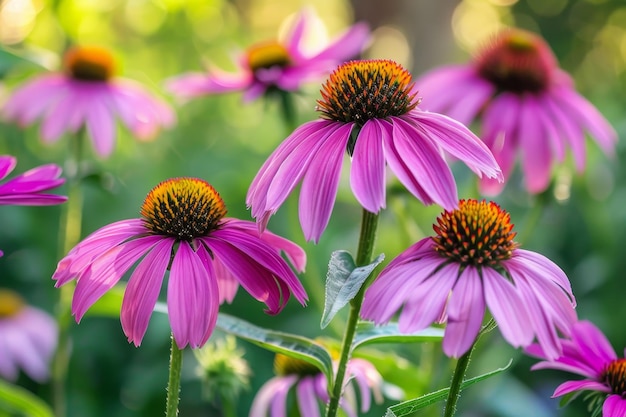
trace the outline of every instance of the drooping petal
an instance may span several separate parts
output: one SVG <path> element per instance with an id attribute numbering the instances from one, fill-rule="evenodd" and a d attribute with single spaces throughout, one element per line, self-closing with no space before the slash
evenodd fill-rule
<path id="1" fill-rule="evenodd" d="M 274 280 L 279 284 L 282 294 L 283 301 L 286 302 L 291 294 L 303 305 L 308 298 L 306 292 L 298 279 L 286 263 L 273 248 L 263 241 L 237 229 L 227 228 L 223 228 L 213 232 L 212 237 L 216 239 L 205 239 L 211 242 L 210 247 L 218 239 L 226 243 L 241 254 L 245 254 L 245 258 L 257 264 L 261 268 L 265 270 L 274 276 Z M 226 248 L 227 254 L 220 259 L 232 272 L 232 268 L 228 266 L 229 262 L 236 262 L 238 254 Z M 251 281 L 255 276 L 242 276 L 235 274 L 242 284 L 245 286 L 243 281 Z M 276 285 L 272 285 L 269 290 L 277 290 Z"/>
<path id="2" fill-rule="evenodd" d="M 327 135 L 327 129 L 333 129 L 333 122 L 322 120 L 306 123 L 295 130 L 288 138 L 284 140 L 265 162 L 253 180 L 247 194 L 246 203 L 251 208 L 252 216 L 258 220 L 269 213 L 273 214 L 287 197 L 302 177 L 307 166 L 313 150 L 317 149 L 322 138 Z M 292 164 L 289 171 L 283 171 L 285 178 L 278 178 L 277 174 L 284 163 Z M 268 193 L 271 186 L 274 191 L 272 205 L 268 200 Z M 275 181 L 279 183 L 274 185 Z"/>
<path id="3" fill-rule="evenodd" d="M 249 233 L 260 238 L 276 249 L 283 252 L 289 261 L 297 272 L 304 272 L 306 265 L 307 258 L 306 253 L 299 245 L 287 239 L 266 230 L 262 233 L 259 234 L 258 227 L 252 222 L 231 218 L 223 220 L 233 225 L 244 230 Z"/>
<path id="4" fill-rule="evenodd" d="M 193 250 L 187 241 L 181 241 L 171 265 L 167 294 L 168 313 L 173 336 L 179 348 L 183 348 L 189 344 L 191 348 L 198 348 L 206 343 L 216 324 L 219 305 L 219 291 L 212 272 L 208 272 L 199 256 Z"/>
<path id="5" fill-rule="evenodd" d="M 140 238 L 112 248 L 103 253 L 92 261 L 90 265 L 80 273 L 72 301 L 72 314 L 75 315 L 77 321 L 80 321 L 85 312 L 106 292 L 113 287 L 126 272 L 137 260 L 160 240 L 160 236 L 149 236 Z"/>
<path id="6" fill-rule="evenodd" d="M 421 281 L 413 281 L 407 290 L 410 294 L 398 322 L 400 331 L 407 333 L 418 331 L 424 329 L 439 319 L 443 313 L 451 291 L 456 282 L 459 271 L 458 265 L 452 264 L 447 264 L 433 272 L 425 279 Z"/>
<path id="7" fill-rule="evenodd" d="M 610 395 L 605 401 L 603 405 L 603 417 L 622 417 L 626 415 L 626 400 L 619 395 Z"/>
<path id="8" fill-rule="evenodd" d="M 484 316 L 485 308 L 485 303 L 483 289 L 480 277 L 476 268 L 468 265 L 462 273 L 457 282 L 453 290 L 448 303 L 447 313 L 448 317 L 442 346 L 445 354 L 449 356 L 458 358 L 468 351 L 476 339 Z"/>
<path id="9" fill-rule="evenodd" d="M 304 175 L 300 191 L 299 206 L 299 217 L 305 238 L 308 242 L 312 240 L 317 243 L 328 224 L 337 194 L 342 167 L 343 158 L 352 127 L 349 123 L 341 126 L 329 135 L 321 145 Z"/>
<path id="10" fill-rule="evenodd" d="M 120 316 L 122 328 L 129 341 L 139 346 L 147 329 L 150 318 L 159 295 L 166 270 L 169 264 L 172 248 L 175 242 L 173 238 L 167 238 L 158 242 L 146 255 L 132 273 L 125 291 L 122 303 Z"/>
<path id="11" fill-rule="evenodd" d="M 232 73 L 224 71 L 216 67 L 212 66 L 207 73 L 191 72 L 168 79 L 165 84 L 165 88 L 169 91 L 183 98 L 190 98 L 208 94 L 215 94 L 228 92 L 241 91 L 249 87 L 254 80 L 251 73 L 240 68 L 238 72 Z"/>
<path id="12" fill-rule="evenodd" d="M 288 392 L 291 387 L 297 380 L 297 375 L 288 375 L 283 377 L 281 376 L 270 379 L 262 386 L 254 398 L 250 409 L 250 413 L 249 417 L 267 417 L 268 415 L 272 417 L 287 417 L 286 406 L 286 399 Z"/>
<path id="13" fill-rule="evenodd" d="M 498 272 L 490 268 L 483 268 L 482 273 L 484 288 L 485 298 L 487 305 L 499 327 L 504 338 L 514 347 L 527 346 L 532 342 L 534 335 L 534 331 L 528 313 L 521 296 L 517 291 L 513 284 L 504 277 Z"/>
<path id="14" fill-rule="evenodd" d="M 412 111 L 407 119 L 414 120 L 418 127 L 424 130 L 426 134 L 424 136 L 432 139 L 434 143 L 442 148 L 448 153 L 463 162 L 481 178 L 483 174 L 487 177 L 502 180 L 502 175 L 501 170 L 488 147 L 476 136 L 468 129 L 457 121 L 441 114 L 417 111 Z"/>
<path id="15" fill-rule="evenodd" d="M 383 128 L 378 120 L 372 119 L 364 124 L 360 132 L 354 148 L 351 171 L 350 172 L 350 182 L 352 190 L 358 202 L 367 210 L 373 213 L 377 213 L 380 209 L 384 209 L 386 205 L 385 166 L 385 159 L 382 142 L 382 134 Z"/>
<path id="16" fill-rule="evenodd" d="M 90 100 L 89 107 L 86 114 L 86 123 L 87 131 L 92 139 L 96 152 L 102 157 L 108 157 L 112 152 L 115 145 L 115 122 L 112 114 L 105 101 L 108 100 L 107 96 L 108 92 L 106 90 L 98 91 L 99 98 L 94 97 Z M 95 94 L 95 91 L 90 92 Z"/>
<path id="17" fill-rule="evenodd" d="M 216 280 L 219 293 L 219 301 L 220 305 L 225 302 L 230 303 L 233 301 L 239 287 L 239 283 L 236 278 L 223 264 L 218 257 L 212 257 L 205 248 L 203 241 L 198 248 L 197 253 L 207 270 L 212 270 Z"/>
<path id="18" fill-rule="evenodd" d="M 545 191 L 550 184 L 552 163 L 552 155 L 549 146 L 549 140 L 543 127 L 539 121 L 540 119 L 539 113 L 543 113 L 536 100 L 533 95 L 527 95 L 522 98 L 522 105 L 520 106 L 518 139 L 522 155 L 522 168 L 524 175 L 525 187 L 531 193 L 536 194 Z"/>
<path id="19" fill-rule="evenodd" d="M 316 55 L 310 58 L 309 62 L 334 62 L 336 65 L 348 60 L 356 58 L 366 45 L 370 38 L 369 26 L 364 23 L 357 23 L 352 26 Z"/>
<path id="20" fill-rule="evenodd" d="M 400 118 L 394 118 L 392 140 L 396 152 L 388 152 L 389 146 L 385 150 L 385 155 L 390 168 L 407 189 L 411 191 L 416 189 L 415 184 L 419 184 L 420 188 L 427 194 L 428 199 L 422 202 L 427 205 L 433 202 L 448 210 L 454 209 L 457 205 L 458 201 L 456 184 L 451 172 L 441 153 L 429 138 L 425 137 L 425 133 L 419 130 L 413 125 Z M 395 160 L 397 155 L 401 160 Z M 416 197 L 421 198 L 417 193 Z"/>
<path id="21" fill-rule="evenodd" d="M 314 384 L 314 378 L 311 376 L 305 376 L 300 380 L 296 386 L 296 392 L 298 407 L 301 417 L 320 417 L 320 412 L 315 393 Z"/>

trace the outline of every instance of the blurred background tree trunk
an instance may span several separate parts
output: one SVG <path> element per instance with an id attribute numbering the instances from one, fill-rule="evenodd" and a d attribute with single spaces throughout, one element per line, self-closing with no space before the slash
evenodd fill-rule
<path id="1" fill-rule="evenodd" d="M 391 26 L 403 32 L 411 52 L 410 69 L 414 74 L 418 75 L 438 64 L 448 62 L 458 49 L 454 42 L 451 25 L 451 20 L 454 9 L 461 2 L 454 0 L 349 0 L 355 12 L 355 21 L 367 21 L 371 26 L 372 30 L 385 26 Z"/>

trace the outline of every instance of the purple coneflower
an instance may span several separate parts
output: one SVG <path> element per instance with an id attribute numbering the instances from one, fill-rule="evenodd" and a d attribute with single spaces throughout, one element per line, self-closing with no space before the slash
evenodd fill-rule
<path id="1" fill-rule="evenodd" d="M 309 363 L 280 354 L 276 354 L 274 365 L 277 376 L 266 382 L 259 391 L 253 401 L 249 415 L 251 417 L 287 417 L 287 396 L 291 388 L 295 386 L 297 406 L 302 417 L 321 417 L 320 405 L 325 406 L 329 400 L 326 376 L 318 369 Z M 363 359 L 353 358 L 348 362 L 346 383 L 340 405 L 348 417 L 354 417 L 369 410 L 373 393 L 376 403 L 382 402 L 381 386 L 383 381 L 381 376 L 371 363 Z M 359 389 L 361 404 L 360 410 L 357 411 L 357 402 L 353 384 Z M 350 383 L 353 379 L 355 384 Z"/>
<path id="2" fill-rule="evenodd" d="M 139 83 L 126 79 L 114 77 L 114 58 L 106 49 L 98 47 L 78 47 L 68 51 L 65 56 L 63 72 L 42 75 L 18 89 L 8 100 L 3 111 L 4 117 L 25 126 L 34 123 L 38 118 L 42 121 L 40 133 L 43 141 L 49 143 L 57 141 L 64 132 L 76 133 L 84 127 L 92 141 L 98 155 L 108 157 L 114 149 L 116 133 L 116 118 L 120 119 L 127 128 L 140 140 L 148 140 L 154 137 L 161 126 L 171 126 L 174 121 L 174 114 L 166 103 L 150 94 Z"/>
<path id="3" fill-rule="evenodd" d="M 27 305 L 17 293 L 6 289 L 0 289 L 0 377 L 10 381 L 16 381 L 19 375 L 19 369 L 23 370 L 29 377 L 38 382 L 43 382 L 49 378 L 49 364 L 57 345 L 58 331 L 55 320 L 47 313 L 39 309 Z"/>
<path id="4" fill-rule="evenodd" d="M 338 67 L 323 86 L 322 99 L 318 101 L 322 119 L 305 123 L 294 131 L 269 157 L 253 181 L 247 195 L 247 202 L 252 210 L 252 214 L 263 228 L 298 183 L 302 181 L 300 196 L 300 220 L 306 239 L 318 241 L 328 223 L 336 197 L 344 154 L 348 153 L 352 160 L 350 175 L 351 188 L 358 202 L 368 211 L 376 213 L 386 205 L 386 164 L 404 186 L 425 205 L 435 203 L 449 209 L 456 207 L 458 201 L 456 183 L 444 157 L 444 151 L 463 161 L 478 175 L 500 178 L 501 174 L 496 162 L 485 144 L 460 123 L 446 116 L 418 110 L 410 73 L 397 63 L 387 60 L 349 61 Z"/>
<path id="5" fill-rule="evenodd" d="M 169 270 L 167 301 L 169 319 L 175 341 L 181 350 L 188 344 L 193 348 L 201 346 L 207 341 L 215 326 L 219 304 L 226 299 L 231 299 L 234 294 L 231 285 L 228 294 L 222 294 L 221 281 L 237 281 L 256 299 L 266 304 L 268 313 L 275 314 L 281 311 L 292 294 L 303 305 L 308 298 L 301 284 L 279 252 L 285 250 L 300 270 L 304 265 L 303 250 L 294 244 L 271 234 L 259 235 L 253 223 L 225 217 L 226 209 L 222 199 L 212 186 L 203 180 L 192 178 L 177 178 L 162 182 L 150 191 L 141 207 L 142 218 L 119 221 L 103 227 L 84 239 L 61 260 L 53 276 L 57 287 L 65 284 L 73 279 L 77 281 L 72 304 L 72 311 L 78 322 L 90 306 L 119 281 L 129 268 L 142 258 L 129 278 L 121 308 L 121 323 L 128 340 L 139 346 L 147 328 L 148 322 L 158 298 L 165 273 Z"/>
<path id="6" fill-rule="evenodd" d="M 505 339 L 513 346 L 528 346 L 535 336 L 550 358 L 558 357 L 561 352 L 557 329 L 568 336 L 571 326 L 576 320 L 575 301 L 568 278 L 558 266 L 540 254 L 520 249 L 513 239 L 516 234 L 510 221 L 510 216 L 495 203 L 475 200 L 461 200 L 458 209 L 443 212 L 433 227 L 437 235 L 420 240 L 393 260 L 366 291 L 361 316 L 379 323 L 386 323 L 403 306 L 399 319 L 400 330 L 404 332 L 418 331 L 438 321 L 447 321 L 443 342 L 443 349 L 447 356 L 459 357 L 468 351 L 475 340 L 482 324 L 486 305 L 489 309 Z"/>
<path id="7" fill-rule="evenodd" d="M 626 358 L 618 358 L 610 343 L 602 332 L 589 321 L 579 321 L 572 327 L 571 338 L 561 340 L 563 351 L 562 355 L 557 358 L 550 358 L 540 345 L 534 344 L 526 348 L 526 353 L 545 360 L 533 366 L 532 370 L 543 369 L 553 369 L 565 371 L 583 376 L 585 379 L 567 381 L 556 388 L 553 397 L 557 397 L 579 391 L 590 391 L 595 393 L 592 405 L 602 406 L 602 417 L 626 417 Z"/>
<path id="8" fill-rule="evenodd" d="M 168 89 L 177 95 L 184 97 L 192 97 L 210 94 L 244 91 L 244 100 L 249 101 L 274 90 L 287 91 L 297 91 L 304 82 L 315 80 L 328 75 L 330 69 L 347 60 L 354 58 L 362 51 L 370 36 L 368 26 L 361 23 L 353 25 L 342 35 L 319 51 L 313 54 L 308 53 L 304 46 L 304 40 L 314 17 L 308 10 L 304 10 L 299 15 L 294 26 L 283 41 L 272 40 L 256 44 L 247 49 L 236 62 L 237 72 L 229 73 L 212 66 L 206 73 L 191 73 L 180 75 L 167 82 Z"/>
<path id="9" fill-rule="evenodd" d="M 618 135 L 592 104 L 576 92 L 571 77 L 558 67 L 558 63 L 546 42 L 537 35 L 518 29 L 509 29 L 502 32 L 477 55 L 473 62 L 465 65 L 448 66 L 435 69 L 418 79 L 416 83 L 424 97 L 422 105 L 424 109 L 445 113 L 467 125 L 477 119 L 481 119 L 481 137 L 492 151 L 502 169 L 506 180 L 510 177 L 519 151 L 526 189 L 531 193 L 540 193 L 549 186 L 553 161 L 562 162 L 566 154 L 566 149 L 570 147 L 578 172 L 583 171 L 586 163 L 585 132 L 589 132 L 606 154 L 612 153 Z M 504 184 L 484 178 L 481 182 L 481 192 L 494 196 L 503 190 Z"/>

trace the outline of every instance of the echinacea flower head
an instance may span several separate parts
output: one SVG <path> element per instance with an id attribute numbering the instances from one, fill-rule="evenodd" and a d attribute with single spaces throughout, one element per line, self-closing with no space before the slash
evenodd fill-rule
<path id="1" fill-rule="evenodd" d="M 318 241 L 328 223 L 337 194 L 344 154 L 351 156 L 350 185 L 357 200 L 366 210 L 375 213 L 386 206 L 386 165 L 390 168 L 404 186 L 424 204 L 438 204 L 449 210 L 455 208 L 458 202 L 456 183 L 444 156 L 445 152 L 462 161 L 478 175 L 500 178 L 501 174 L 496 162 L 485 144 L 460 123 L 446 116 L 419 110 L 411 76 L 401 65 L 389 60 L 367 60 L 344 63 L 335 70 L 323 86 L 317 109 L 322 113 L 321 119 L 302 124 L 276 149 L 263 165 L 253 181 L 247 195 L 247 204 L 263 229 L 271 215 L 275 213 L 298 183 L 302 181 L 299 210 L 300 220 L 306 239 Z"/>
<path id="2" fill-rule="evenodd" d="M 320 417 L 324 408 L 329 401 L 326 376 L 314 366 L 304 361 L 281 354 L 276 354 L 274 365 L 276 376 L 265 383 L 258 392 L 253 401 L 249 415 L 251 417 L 287 417 L 288 401 L 287 395 L 291 389 L 295 387 L 295 397 L 301 417 Z M 382 402 L 381 386 L 383 382 L 382 377 L 371 363 L 366 360 L 358 358 L 353 358 L 348 362 L 344 390 L 339 405 L 348 417 L 355 417 L 361 413 L 365 413 L 370 409 L 372 393 L 377 404 Z M 359 411 L 355 393 L 355 384 L 360 394 L 361 406 Z"/>
<path id="3" fill-rule="evenodd" d="M 226 209 L 222 199 L 213 187 L 205 181 L 194 178 L 174 178 L 160 183 L 147 194 L 141 209 L 141 218 L 118 221 L 97 230 L 73 248 L 59 263 L 53 276 L 57 287 L 76 279 L 76 286 L 72 303 L 72 312 L 79 322 L 91 305 L 116 284 L 125 273 L 138 262 L 128 281 L 121 308 L 121 323 L 128 340 L 139 346 L 147 328 L 149 319 L 157 301 L 164 277 L 169 269 L 167 288 L 167 309 L 173 336 L 180 349 L 189 344 L 193 349 L 201 346 L 208 340 L 215 326 L 220 302 L 231 300 L 239 284 L 256 299 L 267 304 L 267 313 L 276 314 L 282 310 L 292 293 L 299 302 L 304 304 L 307 298 L 306 291 L 279 252 L 284 251 L 298 270 L 304 269 L 305 255 L 301 248 L 291 242 L 270 233 L 260 235 L 252 222 L 225 217 Z"/>
<path id="4" fill-rule="evenodd" d="M 21 86 L 8 99 L 3 110 L 3 117 L 26 127 L 41 119 L 40 136 L 45 143 L 54 143 L 66 132 L 76 133 L 84 128 L 93 143 L 96 153 L 102 157 L 108 157 L 114 149 L 116 137 L 116 119 L 120 120 L 138 140 L 149 140 L 154 138 L 161 127 L 172 126 L 175 117 L 172 110 L 165 102 L 149 93 L 143 86 L 136 82 L 115 76 L 115 60 L 109 51 L 101 47 L 88 46 L 71 48 L 65 55 L 63 71 L 41 75 Z"/>
<path id="5" fill-rule="evenodd" d="M 361 316 L 379 324 L 387 322 L 401 309 L 398 326 L 402 332 L 418 331 L 436 322 L 447 321 L 443 341 L 443 350 L 447 356 L 458 357 L 469 351 L 481 328 L 487 306 L 505 338 L 514 347 L 527 346 L 536 338 L 548 356 L 555 359 L 562 353 L 557 331 L 567 336 L 576 319 L 575 302 L 568 279 L 562 270 L 550 260 L 537 253 L 521 249 L 514 240 L 515 234 L 509 215 L 495 203 L 475 200 L 460 200 L 458 209 L 442 212 L 433 228 L 437 235 L 420 240 L 389 263 L 366 291 Z"/>
<path id="6" fill-rule="evenodd" d="M 330 69 L 345 61 L 356 57 L 364 48 L 370 37 L 368 26 L 360 22 L 352 26 L 335 40 L 313 54 L 305 49 L 305 39 L 312 30 L 311 26 L 315 17 L 310 10 L 305 9 L 298 16 L 293 26 L 284 40 L 270 40 L 260 42 L 249 47 L 235 62 L 237 68 L 236 72 L 226 72 L 218 68 L 212 67 L 205 73 L 188 73 L 172 78 L 167 84 L 169 90 L 179 96 L 187 98 L 204 95 L 243 91 L 245 101 L 253 100 L 265 94 L 277 91 L 293 92 L 299 90 L 304 83 L 326 77 Z"/>
<path id="7" fill-rule="evenodd" d="M 614 130 L 596 108 L 576 91 L 570 76 L 559 67 L 556 59 L 549 46 L 542 38 L 532 33 L 518 29 L 509 29 L 501 32 L 479 52 L 471 63 L 437 68 L 419 78 L 416 83 L 424 97 L 422 105 L 424 109 L 443 113 L 468 125 L 475 121 L 480 123 L 481 137 L 490 148 L 503 171 L 505 180 L 509 179 L 519 156 L 526 190 L 534 194 L 543 192 L 549 186 L 554 162 L 563 163 L 569 147 L 578 171 L 582 173 L 586 164 L 585 132 L 592 136 L 605 153 L 612 155 L 617 136 Z M 505 184 L 483 178 L 480 184 L 481 192 L 487 195 L 494 195 L 501 192 Z"/>
<path id="8" fill-rule="evenodd" d="M 590 399 L 592 408 L 601 407 L 603 417 L 624 417 L 626 413 L 626 359 L 618 357 L 604 334 L 592 323 L 588 321 L 581 320 L 572 327 L 571 338 L 562 339 L 563 353 L 557 358 L 552 358 L 548 356 L 540 345 L 533 344 L 526 348 L 526 353 L 544 360 L 531 367 L 533 370 L 546 369 L 555 369 L 579 375 L 584 378 L 565 382 L 556 388 L 553 397 L 558 397 L 577 392 L 586 391 L 593 394 L 585 398 Z"/>
<path id="9" fill-rule="evenodd" d="M 56 321 L 47 313 L 37 308 L 27 305 L 23 299 L 15 292 L 7 289 L 0 289 L 0 377 L 10 381 L 16 381 L 19 375 L 19 369 L 23 370 L 29 377 L 38 382 L 45 382 L 50 376 L 49 367 L 51 358 L 57 346 L 58 332 Z"/>

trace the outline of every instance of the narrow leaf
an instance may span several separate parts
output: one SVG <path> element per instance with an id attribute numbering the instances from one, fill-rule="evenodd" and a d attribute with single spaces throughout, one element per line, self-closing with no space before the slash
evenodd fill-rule
<path id="1" fill-rule="evenodd" d="M 357 332 L 353 344 L 354 349 L 367 345 L 379 343 L 402 343 L 425 342 L 439 342 L 443 339 L 444 329 L 432 327 L 429 327 L 420 331 L 411 333 L 400 333 L 397 323 L 389 323 L 380 327 L 368 322 L 360 322 L 357 327 Z"/>
<path id="2" fill-rule="evenodd" d="M 447 398 L 449 387 L 422 396 L 418 398 L 406 401 L 395 405 L 388 408 L 384 417 L 402 417 L 410 415 L 418 410 Z M 512 360 L 510 360 L 507 365 L 484 374 L 466 380 L 461 384 L 461 388 L 464 389 L 475 383 L 496 375 L 508 369 L 512 365 Z"/>
<path id="3" fill-rule="evenodd" d="M 322 329 L 326 327 L 337 313 L 342 308 L 357 295 L 363 284 L 373 271 L 384 259 L 384 254 L 379 255 L 371 264 L 359 267 L 356 266 L 352 257 L 347 251 L 335 251 L 331 256 L 329 264 L 326 282 L 325 302 L 325 306 L 320 325 Z"/>
<path id="4" fill-rule="evenodd" d="M 21 387 L 10 384 L 0 379 L 0 409 L 12 414 L 17 413 L 29 417 L 54 417 L 54 414 L 50 407 L 42 400 L 29 391 Z"/>
<path id="5" fill-rule="evenodd" d="M 322 346 L 313 340 L 300 336 L 271 330 L 259 327 L 240 319 L 226 314 L 220 313 L 217 322 L 217 327 L 224 331 L 271 351 L 284 354 L 291 357 L 305 361 L 315 366 L 326 375 L 328 382 L 328 386 L 332 388 L 333 378 L 333 373 L 332 360 L 329 352 Z"/>

